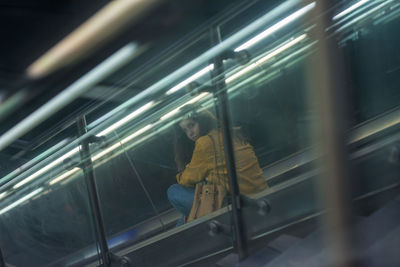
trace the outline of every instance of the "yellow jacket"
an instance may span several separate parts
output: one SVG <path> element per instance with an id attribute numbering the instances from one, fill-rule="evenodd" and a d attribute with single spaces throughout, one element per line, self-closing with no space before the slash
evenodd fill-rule
<path id="1" fill-rule="evenodd" d="M 224 181 L 227 189 L 230 192 L 223 146 L 221 133 L 218 140 L 218 135 L 216 130 L 211 130 L 209 134 L 201 137 L 195 142 L 195 146 L 191 161 L 185 168 L 183 172 L 179 173 L 176 177 L 179 184 L 190 187 L 194 187 L 196 183 L 203 181 L 206 177 L 209 182 L 216 183 L 221 183 L 218 181 Z M 233 144 L 236 169 L 240 193 L 246 195 L 250 195 L 266 189 L 268 187 L 262 172 L 259 166 L 258 160 L 254 153 L 252 146 L 248 143 L 239 141 L 234 138 Z M 214 140 L 216 150 L 215 152 L 213 142 L 211 138 Z"/>

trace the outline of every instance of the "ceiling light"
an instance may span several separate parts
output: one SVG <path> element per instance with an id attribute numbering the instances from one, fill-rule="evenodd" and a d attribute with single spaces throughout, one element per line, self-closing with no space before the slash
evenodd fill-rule
<path id="1" fill-rule="evenodd" d="M 119 147 L 124 144 L 148 130 L 154 125 L 150 124 L 137 131 L 120 141 L 114 144 L 108 148 L 95 155 L 91 158 L 93 162 L 101 158 L 107 154 L 111 152 Z"/>
<path id="2" fill-rule="evenodd" d="M 181 89 L 188 84 L 193 81 L 199 78 L 205 74 L 213 70 L 214 68 L 214 64 L 211 64 L 209 65 L 193 75 L 188 78 L 182 82 L 170 89 L 166 92 L 167 95 L 171 94 Z"/>
<path id="3" fill-rule="evenodd" d="M 186 106 L 186 105 L 195 103 L 196 102 L 210 93 L 206 92 L 204 92 L 199 95 L 188 101 L 184 104 L 164 115 L 160 118 L 160 120 L 164 120 L 169 118 L 178 113 L 182 107 Z"/>
<path id="4" fill-rule="evenodd" d="M 2 192 L 0 195 L 0 200 L 7 195 L 7 192 Z"/>
<path id="5" fill-rule="evenodd" d="M 14 202 L 8 206 L 0 210 L 0 215 L 8 211 L 22 203 L 41 192 L 43 190 L 42 186 L 41 188 L 39 188 L 18 200 Z"/>
<path id="6" fill-rule="evenodd" d="M 49 185 L 52 185 L 62 180 L 79 171 L 81 169 L 77 167 L 74 168 L 66 172 L 54 179 L 49 182 Z"/>
<path id="7" fill-rule="evenodd" d="M 302 35 L 292 40 L 287 42 L 283 45 L 274 50 L 255 62 L 237 72 L 230 76 L 224 82 L 229 83 L 238 78 L 242 76 L 246 73 L 250 71 L 269 60 L 275 56 L 281 53 L 296 44 L 305 39 L 308 36 L 305 34 Z"/>
<path id="8" fill-rule="evenodd" d="M 43 105 L 1 136 L 0 137 L 0 150 L 4 149 L 14 141 L 28 132 L 32 129 L 69 104 L 106 77 L 108 76 L 129 62 L 137 52 L 137 44 L 131 43 L 126 45 L 86 74 L 80 78 L 59 94 Z"/>
<path id="9" fill-rule="evenodd" d="M 183 105 L 185 105 L 192 104 L 196 102 L 210 93 L 206 92 L 204 92 L 199 95 L 190 100 Z"/>
<path id="10" fill-rule="evenodd" d="M 15 177 L 28 169 L 47 157 L 57 151 L 66 146 L 70 140 L 68 139 L 64 139 L 64 140 L 55 145 L 37 156 L 28 162 L 22 165 L 13 171 L 2 178 L 0 179 L 0 183 L 5 183 L 9 181 L 11 179 Z"/>
<path id="11" fill-rule="evenodd" d="M 164 120 L 169 118 L 178 113 L 180 109 L 180 107 L 177 108 L 169 112 L 161 117 L 160 120 Z"/>
<path id="12" fill-rule="evenodd" d="M 370 0 L 362 0 L 360 1 L 346 9 L 342 11 L 333 17 L 333 20 L 336 20 L 346 15 L 359 7 L 369 1 Z"/>
<path id="13" fill-rule="evenodd" d="M 228 83 L 229 83 L 243 75 L 248 72 L 252 70 L 258 66 L 257 62 L 255 62 L 235 73 L 227 78 L 226 78 L 225 82 Z"/>
<path id="14" fill-rule="evenodd" d="M 103 136 L 114 130 L 119 127 L 128 122 L 140 114 L 144 112 L 153 106 L 154 102 L 155 101 L 152 101 L 144 105 L 119 121 L 111 126 L 107 128 L 95 136 Z"/>
<path id="15" fill-rule="evenodd" d="M 72 156 L 79 151 L 79 147 L 76 148 L 70 151 L 61 157 L 47 165 L 43 168 L 31 175 L 26 178 L 13 186 L 14 189 L 16 189 L 29 182 L 45 172 L 58 164 L 62 163 L 64 159 L 65 159 Z"/>
<path id="16" fill-rule="evenodd" d="M 118 142 L 97 154 L 92 157 L 92 161 L 95 161 L 112 151 L 119 147 L 120 145 L 121 147 L 121 143 L 119 142 Z"/>
<path id="17" fill-rule="evenodd" d="M 315 7 L 316 3 L 312 1 L 312 3 L 300 9 L 294 13 L 282 20 L 275 24 L 256 36 L 246 42 L 238 47 L 233 51 L 237 52 L 246 49 L 263 39 L 285 26 L 296 19 L 300 17 Z"/>
<path id="18" fill-rule="evenodd" d="M 131 23 L 144 15 L 155 4 L 162 1 L 156 0 L 129 0 L 125 1 L 111 1 L 105 6 L 61 41 L 48 51 L 27 68 L 27 74 L 33 78 L 38 78 L 49 74 L 81 59 L 86 57 L 95 51 L 99 46 L 103 46 L 107 41 L 121 31 Z"/>
<path id="19" fill-rule="evenodd" d="M 393 0 L 387 0 L 379 5 L 374 7 L 375 8 L 367 9 L 368 11 L 361 13 L 363 14 L 353 19 L 335 31 L 335 32 L 339 32 L 343 30 L 361 20 L 372 14 L 373 14 L 378 10 L 393 2 Z"/>
<path id="20" fill-rule="evenodd" d="M 141 129 L 130 135 L 122 140 L 121 139 L 121 144 L 124 144 L 128 142 L 134 138 L 135 137 L 143 133 L 153 127 L 153 126 L 154 125 L 150 124 L 148 125 L 147 125 Z"/>
<path id="21" fill-rule="evenodd" d="M 307 35 L 305 34 L 304 34 L 300 36 L 291 41 L 288 42 L 270 53 L 263 57 L 259 60 L 256 62 L 259 64 L 263 63 L 267 61 L 273 57 L 277 55 L 291 47 L 296 44 L 305 39 Z"/>

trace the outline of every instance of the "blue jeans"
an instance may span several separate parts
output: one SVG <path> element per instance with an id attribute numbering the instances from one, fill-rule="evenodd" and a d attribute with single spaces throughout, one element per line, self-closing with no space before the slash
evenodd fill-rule
<path id="1" fill-rule="evenodd" d="M 185 216 L 186 218 L 189 216 L 193 203 L 195 189 L 193 188 L 183 186 L 179 184 L 173 184 L 168 188 L 167 192 L 168 198 L 170 202 L 182 215 L 182 216 L 177 222 L 176 226 L 179 226 L 184 224 Z"/>

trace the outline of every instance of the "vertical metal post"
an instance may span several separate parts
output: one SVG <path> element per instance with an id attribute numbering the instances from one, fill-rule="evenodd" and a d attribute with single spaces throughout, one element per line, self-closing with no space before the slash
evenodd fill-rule
<path id="1" fill-rule="evenodd" d="M 233 142 L 232 141 L 230 120 L 229 111 L 229 106 L 225 83 L 223 62 L 221 57 L 216 57 L 214 60 L 213 81 L 213 94 L 217 101 L 217 114 L 220 124 L 222 130 L 224 150 L 229 183 L 232 205 L 232 211 L 233 231 L 235 244 L 240 260 L 245 259 L 248 255 L 248 251 L 247 242 L 244 229 L 241 207 L 240 194 L 237 179 L 236 166 L 235 166 Z M 221 42 L 219 27 L 211 27 L 211 37 L 212 45 L 215 45 Z"/>
<path id="2" fill-rule="evenodd" d="M 315 141 L 321 157 L 320 161 L 323 175 L 319 181 L 319 188 L 320 198 L 327 211 L 323 219 L 325 226 L 326 241 L 330 250 L 330 257 L 326 265 L 347 267 L 354 266 L 355 262 L 352 253 L 353 240 L 350 232 L 351 215 L 350 172 L 347 147 L 350 108 L 346 94 L 345 74 L 343 58 L 335 39 L 327 37 L 325 31 L 331 18 L 328 13 L 329 1 L 318 1 L 311 19 L 317 24 L 312 33 L 314 38 L 318 41 L 318 50 L 311 59 L 308 69 L 308 74 L 310 103 L 318 117 L 313 130 Z"/>
<path id="3" fill-rule="evenodd" d="M 99 202 L 99 198 L 96 185 L 95 180 L 89 147 L 89 141 L 85 138 L 81 143 L 81 147 L 80 154 L 82 163 L 82 167 L 84 174 L 87 186 L 89 198 L 90 207 L 93 213 L 93 217 L 97 239 L 99 244 L 102 262 L 102 266 L 111 266 L 111 261 L 108 248 L 103 220 Z M 84 116 L 83 116 L 77 120 L 78 132 L 80 136 L 84 135 L 87 131 L 86 126 L 86 120 Z"/>
<path id="4" fill-rule="evenodd" d="M 0 267 L 5 267 L 6 266 L 5 263 L 2 253 L 1 248 L 0 249 Z"/>

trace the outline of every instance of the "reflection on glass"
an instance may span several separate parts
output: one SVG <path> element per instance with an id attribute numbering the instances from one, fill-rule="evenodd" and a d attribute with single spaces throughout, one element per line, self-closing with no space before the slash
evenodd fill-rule
<path id="1" fill-rule="evenodd" d="M 171 111 L 161 117 L 160 120 L 164 120 L 169 118 L 177 114 L 181 109 L 187 105 L 193 104 L 194 103 L 198 101 L 202 98 L 208 95 L 209 94 L 208 92 L 204 92 L 188 101 L 184 104 L 183 104 Z"/>
<path id="2" fill-rule="evenodd" d="M 29 182 L 47 171 L 63 162 L 63 160 L 74 155 L 75 154 L 79 151 L 79 147 L 77 147 L 56 160 L 52 162 L 33 174 L 29 176 L 20 182 L 14 185 L 13 188 L 16 189 Z"/>
<path id="3" fill-rule="evenodd" d="M 108 127 L 92 128 L 95 135 L 106 138 L 105 145 L 91 144 L 92 159 L 110 248 L 117 250 L 119 245 L 131 245 L 170 229 L 178 219 L 177 225 L 182 225 L 189 214 L 193 203 L 195 185 L 204 181 L 221 184 L 229 191 L 221 131 L 214 116 L 203 108 L 195 109 L 191 104 L 199 102 L 208 109 L 212 104 L 212 94 L 206 92 L 196 96 L 189 93 L 179 98 L 171 94 L 180 90 L 213 69 L 212 63 L 193 75 L 176 79 L 176 85 L 156 99 L 135 103 L 139 108 L 123 117 L 106 121 Z M 274 41 L 263 47 L 258 47 L 257 53 L 247 66 L 227 68 L 226 81 L 233 124 L 242 128 L 231 128 L 240 194 L 256 198 L 267 197 L 272 208 L 271 213 L 263 218 L 254 212 L 254 206 L 245 206 L 253 212 L 246 213 L 250 238 L 266 237 L 277 229 L 284 231 L 286 226 L 307 222 L 310 217 L 317 216 L 318 203 L 313 190 L 314 179 L 319 173 L 309 165 L 316 158 L 308 153 L 311 146 L 307 130 L 315 114 L 306 104 L 307 83 L 305 79 L 306 57 L 317 50 L 316 40 L 310 40 L 309 29 L 288 29 L 280 36 L 277 31 L 314 7 L 312 3 L 271 27 L 258 36 L 244 43 L 249 47 L 274 32 Z M 85 193 L 75 194 L 86 187 L 75 178 L 82 177 L 80 168 L 75 165 L 69 170 L 61 169 L 61 163 L 67 158 L 77 156 L 79 149 L 75 148 L 42 168 L 24 176 L 21 182 L 12 189 L 0 192 L 2 202 L 18 190 L 26 191 L 2 206 L 0 212 L 0 228 L 4 223 L 10 242 L 19 242 L 18 237 L 29 236 L 28 240 L 39 243 L 37 250 L 48 243 L 58 245 L 64 252 L 53 257 L 63 256 L 96 243 L 88 235 L 91 225 L 87 215 Z M 363 39 L 344 44 L 341 48 L 349 58 L 349 69 L 356 74 L 351 79 L 349 90 L 354 90 L 354 98 L 359 101 L 357 108 L 357 125 L 393 108 L 398 108 L 398 60 L 394 55 L 398 54 L 396 34 L 397 24 L 392 24 L 392 36 L 387 35 L 384 40 L 376 31 L 363 31 Z M 356 155 L 361 159 L 357 166 L 364 183 L 358 190 L 364 194 L 371 194 L 370 188 L 380 190 L 398 183 L 396 159 L 397 147 L 392 148 L 391 162 L 387 161 L 387 152 L 372 155 L 377 149 L 374 142 L 399 125 L 399 117 L 397 113 L 373 127 L 361 128 L 353 142 L 366 147 Z M 337 24 L 362 22 L 363 16 L 355 18 L 355 13 L 369 5 L 365 0 L 336 15 Z M 155 240 L 161 241 L 173 231 L 174 239 L 189 244 L 182 232 L 201 225 L 199 219 L 199 225 L 192 224 L 167 232 L 148 241 L 141 249 Z M 378 11 L 394 0 L 372 4 L 375 9 L 368 10 L 368 16 L 381 19 L 384 12 Z M 24 190 L 29 186 L 38 182 L 37 177 L 50 173 L 43 187 Z M 385 10 L 387 22 L 393 21 L 397 6 Z M 393 139 L 375 143 L 381 147 L 391 143 Z M 30 212 L 39 207 L 42 212 L 33 217 Z M 361 49 L 355 58 L 351 45 Z M 241 42 L 225 49 L 242 48 Z M 77 229 L 70 229 L 67 224 L 78 225 Z M 90 246 L 90 255 L 95 255 L 95 248 Z M 58 225 L 64 223 L 65 228 L 57 229 Z M 361 155 L 370 155 L 368 159 L 362 159 Z M 85 238 L 79 239 L 80 234 L 86 234 Z M 209 241 L 208 236 L 204 235 L 204 240 Z M 77 204 L 76 199 L 84 200 Z M 74 237 L 69 239 L 65 233 Z"/>
<path id="4" fill-rule="evenodd" d="M 142 106 L 122 119 L 116 123 L 115 123 L 106 129 L 96 135 L 97 136 L 103 136 L 109 133 L 127 123 L 142 113 L 151 108 L 154 104 L 154 102 L 152 101 Z"/>
<path id="5" fill-rule="evenodd" d="M 21 198 L 9 205 L 1 210 L 0 211 L 0 215 L 6 212 L 19 205 L 25 201 L 33 197 L 42 191 L 43 191 L 43 188 L 39 188 Z"/>
<path id="6" fill-rule="evenodd" d="M 84 179 L 77 179 L 71 184 L 60 186 L 51 186 L 45 181 L 52 180 L 60 170 L 48 170 L 36 181 L 43 181 L 40 186 L 35 188 L 32 183 L 17 190 L 13 190 L 7 197 L 6 201 L 2 201 L 2 208 L 0 212 L 0 228 L 1 236 L 0 240 L 2 244 L 6 243 L 8 247 L 2 247 L 3 254 L 7 262 L 16 266 L 47 266 L 51 264 L 59 266 L 56 262 L 66 256 L 86 248 L 91 251 L 92 255 L 96 255 L 93 234 L 91 227 L 90 213 L 88 209 Z"/>
<path id="7" fill-rule="evenodd" d="M 238 47 L 234 49 L 235 52 L 246 49 L 263 39 L 292 22 L 298 18 L 302 16 L 315 7 L 316 3 L 314 2 L 306 6 L 295 12 L 289 16 L 275 24 L 256 36 L 246 42 Z"/>
<path id="8" fill-rule="evenodd" d="M 73 174 L 77 173 L 80 169 L 76 167 L 72 169 L 53 179 L 49 182 L 49 185 L 52 185 L 59 182 L 68 177 L 72 175 Z"/>
<path id="9" fill-rule="evenodd" d="M 231 75 L 230 74 L 226 80 L 226 83 L 229 83 L 236 79 L 240 77 L 259 66 L 259 65 L 264 63 L 279 54 L 296 44 L 300 42 L 306 38 L 308 36 L 305 34 L 302 35 L 292 40 L 289 40 L 285 42 L 277 48 L 272 50 L 271 52 L 264 55 L 259 59 L 255 62 L 235 73 Z"/>
<path id="10" fill-rule="evenodd" d="M 388 0 L 381 3 L 377 1 L 376 2 L 381 4 L 374 7 L 370 8 L 366 11 L 362 13 L 362 15 L 357 16 L 353 19 L 350 21 L 346 23 L 338 29 L 337 28 L 336 32 L 340 32 L 361 21 L 364 19 L 368 18 L 369 16 L 376 15 L 376 14 L 378 11 L 383 9 L 393 2 L 393 0 Z M 376 1 L 371 1 L 371 3 L 376 3 L 374 2 Z"/>
<path id="11" fill-rule="evenodd" d="M 191 107 L 189 112 L 179 123 L 175 130 L 174 144 L 175 160 L 179 172 L 176 177 L 178 183 L 169 187 L 168 192 L 168 198 L 171 203 L 183 216 L 178 220 L 177 226 L 182 225 L 187 217 L 188 217 L 192 207 L 196 184 L 201 183 L 219 184 L 225 187 L 227 192 L 229 192 L 229 183 L 227 177 L 227 172 L 224 154 L 220 148 L 222 144 L 222 135 L 217 125 L 217 121 L 212 113 L 206 110 L 198 112 Z M 238 129 L 235 131 L 233 144 L 236 155 L 235 161 L 239 187 L 242 193 L 246 195 L 250 195 L 261 191 L 267 188 L 266 183 L 256 157 L 252 148 Z"/>
<path id="12" fill-rule="evenodd" d="M 275 240 L 283 241 L 289 235 L 292 240 L 300 239 L 294 247 L 291 242 L 281 250 L 272 266 L 283 266 L 292 261 L 302 266 L 324 266 L 328 248 L 318 244 L 325 238 L 320 232 L 322 224 L 316 218 L 321 218 L 321 211 L 325 212 L 318 185 L 325 177 L 320 171 L 321 165 L 314 165 L 318 156 L 314 150 L 316 145 L 309 131 L 317 115 L 312 105 L 306 105 L 310 81 L 320 80 L 316 76 L 314 63 L 320 59 L 314 55 L 322 55 L 318 40 L 312 40 L 308 30 L 293 27 L 293 31 L 275 37 L 274 43 L 259 48 L 269 62 L 262 67 L 256 65 L 257 59 L 241 69 L 228 72 L 226 82 L 228 89 L 232 119 L 238 125 L 246 125 L 250 134 L 271 190 L 255 195 L 254 200 L 269 208 L 261 212 L 253 202 L 242 206 L 248 234 L 260 244 L 265 237 L 265 248 L 273 243 L 274 233 L 279 237 Z M 350 190 L 352 202 L 343 201 L 344 205 L 355 207 L 351 216 L 358 217 L 355 224 L 349 224 L 349 231 L 358 233 L 364 238 L 384 219 L 398 239 L 398 218 L 391 213 L 398 204 L 398 193 L 390 190 L 399 185 L 398 162 L 393 164 L 393 153 L 398 159 L 399 121 L 399 51 L 399 42 L 397 36 L 399 25 L 400 4 L 390 0 L 376 1 L 351 1 L 345 6 L 350 8 L 337 12 L 332 26 L 326 28 L 326 36 L 320 37 L 339 44 L 326 50 L 327 56 L 338 47 L 338 56 L 343 56 L 344 65 L 334 66 L 346 70 L 343 84 L 349 101 L 353 105 L 348 119 L 352 124 L 353 141 L 349 147 L 351 160 L 347 161 L 345 168 L 350 166 L 352 175 L 348 188 L 341 188 L 337 191 L 342 197 L 345 190 Z M 365 243 L 353 248 L 362 250 L 367 263 L 372 257 L 378 262 L 398 262 L 398 257 L 382 260 L 376 255 L 386 255 L 393 245 L 384 235 L 376 234 Z M 303 33 L 307 33 L 305 40 L 279 57 L 273 58 L 268 55 L 270 47 L 284 47 L 288 36 L 298 36 Z M 314 47 L 296 58 L 292 56 L 309 46 Z M 305 251 L 303 247 L 311 244 L 313 249 Z M 338 104 L 336 111 L 339 115 L 343 107 Z M 280 75 L 271 75 L 277 70 Z M 330 123 L 327 117 L 323 124 Z M 359 254 L 352 256 L 358 260 Z M 335 215 L 343 216 L 340 211 Z M 267 261 L 259 265 L 268 265 Z M 324 86 L 318 83 L 317 88 Z"/>
<path id="13" fill-rule="evenodd" d="M 333 20 L 337 20 L 337 19 L 341 18 L 346 15 L 358 8 L 367 2 L 369 1 L 367 0 L 362 0 L 360 1 L 346 9 L 342 11 L 333 17 Z"/>
<path id="14" fill-rule="evenodd" d="M 208 73 L 213 70 L 214 66 L 215 65 L 211 64 L 191 76 L 180 83 L 167 91 L 166 94 L 168 95 L 173 93 L 183 88 L 187 85 L 193 81 L 194 81 L 207 73 Z"/>

